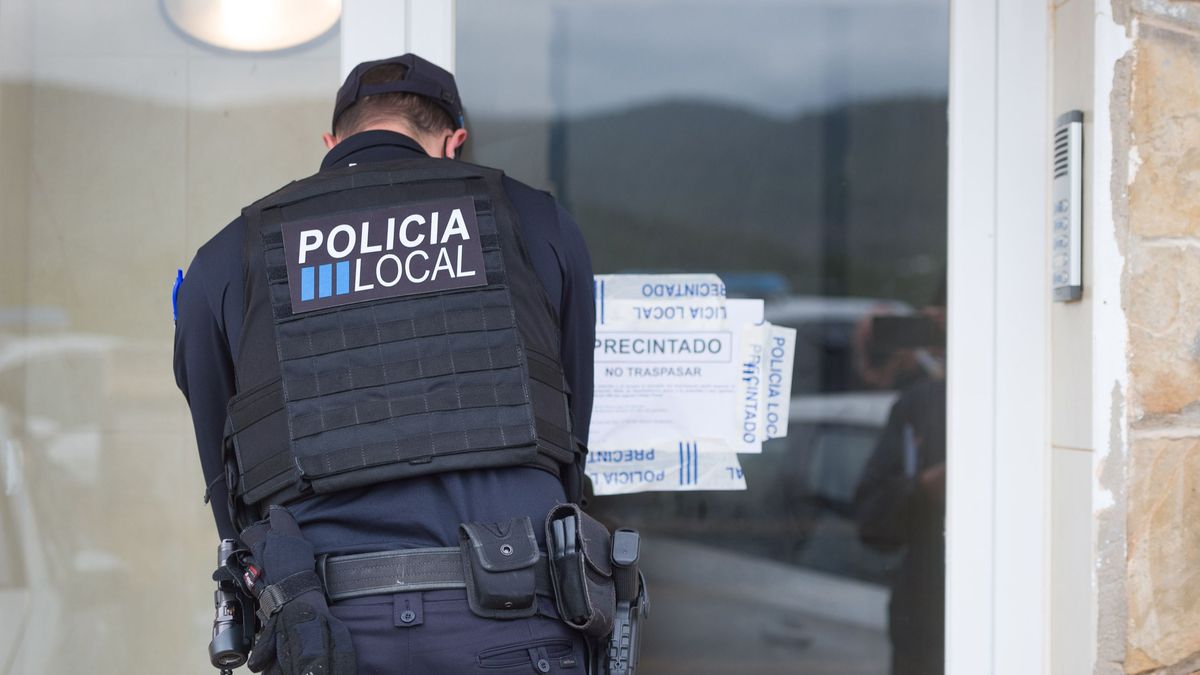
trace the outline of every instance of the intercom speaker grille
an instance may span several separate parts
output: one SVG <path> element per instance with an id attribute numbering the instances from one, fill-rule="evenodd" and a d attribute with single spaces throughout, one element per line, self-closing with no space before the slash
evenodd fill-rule
<path id="1" fill-rule="evenodd" d="M 1069 129 L 1065 127 L 1058 130 L 1055 135 L 1054 142 L 1054 177 L 1058 178 L 1066 175 L 1069 169 Z"/>
<path id="2" fill-rule="evenodd" d="M 1082 243 L 1083 233 L 1082 209 L 1083 151 L 1083 115 L 1081 111 L 1069 111 L 1056 119 L 1052 145 L 1053 180 L 1051 210 L 1051 271 L 1054 301 L 1069 302 L 1081 300 L 1083 295 L 1082 259 L 1083 255 Z"/>

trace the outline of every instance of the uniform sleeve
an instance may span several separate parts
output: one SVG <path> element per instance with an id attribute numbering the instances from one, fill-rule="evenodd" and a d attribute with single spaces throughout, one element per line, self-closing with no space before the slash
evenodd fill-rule
<path id="1" fill-rule="evenodd" d="M 227 493 L 221 460 L 221 447 L 224 431 L 227 401 L 235 394 L 234 371 L 226 337 L 206 291 L 203 268 L 194 261 L 179 289 L 173 363 L 176 381 L 190 407 L 204 479 L 220 538 L 234 538 L 237 534 L 231 521 L 227 506 Z"/>
<path id="2" fill-rule="evenodd" d="M 573 217 L 559 205 L 557 212 L 560 227 L 562 254 L 564 260 L 562 304 L 560 308 L 562 339 L 562 358 L 567 380 L 572 392 L 571 407 L 576 435 L 586 446 L 593 404 L 595 317 L 592 263 L 582 232 Z"/>

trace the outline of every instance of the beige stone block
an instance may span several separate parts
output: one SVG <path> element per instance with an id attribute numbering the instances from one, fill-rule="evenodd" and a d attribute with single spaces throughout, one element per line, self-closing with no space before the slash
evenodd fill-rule
<path id="1" fill-rule="evenodd" d="M 1163 664 L 1156 661 L 1140 649 L 1128 649 L 1124 668 L 1125 672 L 1131 674 L 1140 674 L 1162 668 Z"/>
<path id="2" fill-rule="evenodd" d="M 1181 298 L 1179 271 L 1196 257 L 1194 252 L 1171 248 L 1146 248 L 1135 254 L 1130 270 L 1130 282 L 1126 298 L 1130 322 L 1133 326 L 1155 334 L 1163 334 L 1173 329 L 1179 317 Z"/>
<path id="3" fill-rule="evenodd" d="M 1132 411 L 1136 417 L 1177 413 L 1200 397 L 1200 253 L 1191 247 L 1140 246 L 1131 250 L 1128 260 L 1125 303 L 1130 329 L 1129 355 L 1130 359 Z"/>
<path id="4" fill-rule="evenodd" d="M 1193 0 L 1116 0 L 1113 4 L 1117 6 L 1127 5 L 1132 11 L 1144 20 L 1148 20 L 1160 25 L 1169 24 L 1182 30 L 1200 31 L 1200 9 Z"/>
<path id="5" fill-rule="evenodd" d="M 1172 665 L 1200 651 L 1200 541 L 1200 439 L 1135 439 L 1131 445 L 1131 464 L 1128 509 L 1128 555 L 1127 590 L 1129 605 L 1129 619 L 1127 672 L 1140 672 L 1162 665 Z"/>
<path id="6" fill-rule="evenodd" d="M 1170 127 L 1174 120 L 1195 115 L 1200 111 L 1200 61 L 1200 47 L 1192 37 L 1160 30 L 1150 30 L 1143 33 L 1137 43 L 1137 60 L 1134 73 L 1134 114 L 1135 130 L 1152 135 Z"/>
<path id="7" fill-rule="evenodd" d="M 1187 361 L 1187 354 L 1180 351 L 1158 351 L 1158 345 L 1171 348 L 1175 345 L 1162 345 L 1165 341 L 1143 331 L 1131 330 L 1131 341 L 1138 356 L 1131 356 L 1131 364 L 1135 371 L 1132 386 L 1133 413 L 1135 418 L 1180 413 L 1184 407 L 1200 398 L 1200 368 Z"/>
<path id="8" fill-rule="evenodd" d="M 1138 42 L 1135 72 L 1131 129 L 1140 164 L 1129 190 L 1131 221 L 1134 233 L 1145 236 L 1183 236 L 1200 234 L 1200 202 L 1193 197 L 1200 191 L 1200 42 L 1163 31 L 1152 31 Z"/>
<path id="9" fill-rule="evenodd" d="M 1131 223 L 1134 233 L 1144 236 L 1195 236 L 1200 234 L 1200 202 L 1193 198 L 1200 190 L 1200 123 L 1190 121 L 1185 125 L 1188 131 L 1166 134 L 1173 142 L 1189 149 L 1180 154 L 1141 150 L 1142 162 L 1130 187 Z"/>

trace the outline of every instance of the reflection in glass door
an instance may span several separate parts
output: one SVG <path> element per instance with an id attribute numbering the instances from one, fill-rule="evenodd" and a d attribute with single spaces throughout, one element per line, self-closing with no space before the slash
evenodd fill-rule
<path id="1" fill-rule="evenodd" d="M 767 299 L 767 320 L 798 329 L 788 438 L 769 442 L 761 455 L 742 455 L 747 491 L 639 494 L 595 499 L 594 512 L 610 522 L 639 527 L 647 538 L 644 554 L 653 607 L 641 664 L 645 673 L 790 673 L 935 674 L 942 671 L 945 480 L 945 336 L 947 0 L 708 0 L 544 0 L 517 4 L 458 0 L 457 72 L 472 134 L 470 160 L 504 169 L 518 179 L 553 191 L 584 227 L 597 272 L 717 272 L 733 295 Z"/>

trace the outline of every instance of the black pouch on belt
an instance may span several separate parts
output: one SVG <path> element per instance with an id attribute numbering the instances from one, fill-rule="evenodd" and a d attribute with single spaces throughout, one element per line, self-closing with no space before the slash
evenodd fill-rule
<path id="1" fill-rule="evenodd" d="M 465 523 L 460 525 L 459 535 L 469 606 L 473 613 L 481 617 L 497 619 L 527 618 L 536 614 L 536 565 L 540 556 L 530 517 L 513 518 L 506 524 Z"/>
<path id="2" fill-rule="evenodd" d="M 615 585 L 612 575 L 610 534 L 605 526 L 585 513 L 576 504 L 565 504 L 555 508 L 548 514 L 546 524 L 551 577 L 561 618 L 570 626 L 594 638 L 603 638 L 611 633 L 616 609 Z"/>

